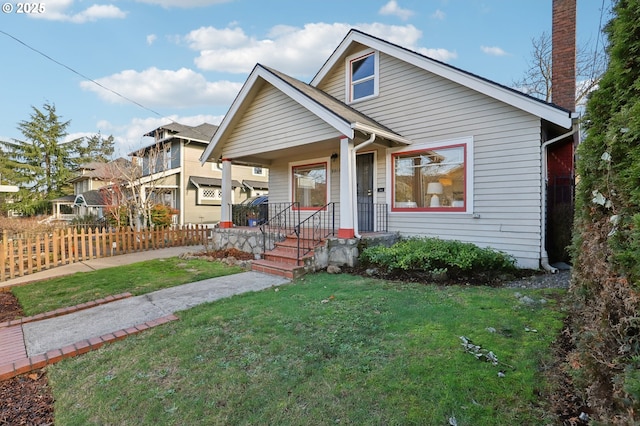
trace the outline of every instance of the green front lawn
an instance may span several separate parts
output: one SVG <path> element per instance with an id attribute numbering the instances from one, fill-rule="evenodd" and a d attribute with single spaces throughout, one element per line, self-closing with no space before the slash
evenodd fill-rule
<path id="1" fill-rule="evenodd" d="M 41 282 L 12 288 L 12 292 L 19 300 L 26 315 L 33 315 L 98 299 L 111 295 L 127 292 L 138 295 L 165 288 L 215 277 L 227 275 L 242 271 L 241 267 L 229 267 L 219 262 L 197 259 L 181 259 L 176 257 L 172 258 L 151 260 L 128 265 L 87 272 L 78 273 Z"/>
<path id="2" fill-rule="evenodd" d="M 459 425 L 537 425 L 554 423 L 553 415 L 544 406 L 545 379 L 540 367 L 551 358 L 550 346 L 561 327 L 563 315 L 556 302 L 564 290 L 517 290 L 537 302 L 530 305 L 522 303 L 513 289 L 465 286 L 440 287 L 431 285 L 398 283 L 354 276 L 318 273 L 279 288 L 232 297 L 178 313 L 180 321 L 169 323 L 87 354 L 46 367 L 55 400 L 56 425 L 116 424 L 155 425 L 320 425 L 350 424 L 361 425 L 448 425 L 453 417 Z M 462 348 L 460 336 L 464 336 L 498 356 L 499 365 L 477 359 Z M 132 275 L 130 270 L 115 277 Z M 132 290 L 122 287 L 117 292 Z"/>

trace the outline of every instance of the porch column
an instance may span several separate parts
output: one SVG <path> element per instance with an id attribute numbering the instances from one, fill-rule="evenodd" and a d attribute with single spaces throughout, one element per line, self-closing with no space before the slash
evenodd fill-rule
<path id="1" fill-rule="evenodd" d="M 338 234 L 338 238 L 352 238 L 355 236 L 354 227 L 353 201 L 353 179 L 355 179 L 351 155 L 354 145 L 353 141 L 345 137 L 340 140 L 340 206 L 339 204 L 340 220 Z"/>
<path id="2" fill-rule="evenodd" d="M 232 164 L 231 159 L 223 158 L 222 161 L 222 185 L 221 208 L 221 215 L 220 228 L 231 228 L 233 225 L 231 214 L 232 198 Z"/>

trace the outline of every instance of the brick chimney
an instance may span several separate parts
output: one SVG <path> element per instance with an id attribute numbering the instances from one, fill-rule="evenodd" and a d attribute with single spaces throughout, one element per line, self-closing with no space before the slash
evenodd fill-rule
<path id="1" fill-rule="evenodd" d="M 551 99 L 553 103 L 559 106 L 575 112 L 576 72 L 576 0 L 553 0 L 552 11 L 552 88 Z"/>

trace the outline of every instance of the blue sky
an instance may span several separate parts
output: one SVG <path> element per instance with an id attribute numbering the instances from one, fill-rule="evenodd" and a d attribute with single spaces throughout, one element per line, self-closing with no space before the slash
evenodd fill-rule
<path id="1" fill-rule="evenodd" d="M 0 139 L 22 138 L 17 126 L 21 120 L 29 120 L 33 106 L 40 108 L 46 103 L 53 103 L 62 119 L 72 121 L 67 131 L 74 137 L 99 133 L 116 137 L 118 154 L 123 155 L 151 142 L 143 134 L 173 120 L 190 125 L 206 122 L 218 125 L 252 68 L 258 62 L 308 82 L 351 28 L 356 28 L 508 86 L 523 76 L 532 48 L 531 39 L 551 30 L 552 0 L 188 0 L 44 0 L 44 13 L 18 13 L 18 2 L 2 0 L 3 11 L 0 16 L 0 50 L 3 59 L 0 68 Z M 611 0 L 577 0 L 577 37 L 579 46 L 599 43 L 600 25 L 608 22 Z"/>

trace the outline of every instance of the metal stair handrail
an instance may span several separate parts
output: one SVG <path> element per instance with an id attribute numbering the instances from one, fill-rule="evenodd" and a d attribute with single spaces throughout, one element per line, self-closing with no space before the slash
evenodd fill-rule
<path id="1" fill-rule="evenodd" d="M 274 243 L 278 241 L 282 241 L 286 236 L 292 232 L 296 224 L 300 222 L 299 203 L 297 202 L 285 203 L 269 204 L 269 219 L 260 224 L 260 230 L 263 238 L 262 251 L 263 256 L 267 250 L 267 246 L 272 247 L 271 239 L 275 239 Z"/>
<path id="2" fill-rule="evenodd" d="M 331 235 L 335 235 L 335 202 L 330 202 L 323 206 L 310 216 L 298 223 L 294 229 L 297 239 L 297 254 L 298 260 L 310 252 L 327 237 Z M 301 246 L 301 242 L 306 245 Z"/>

